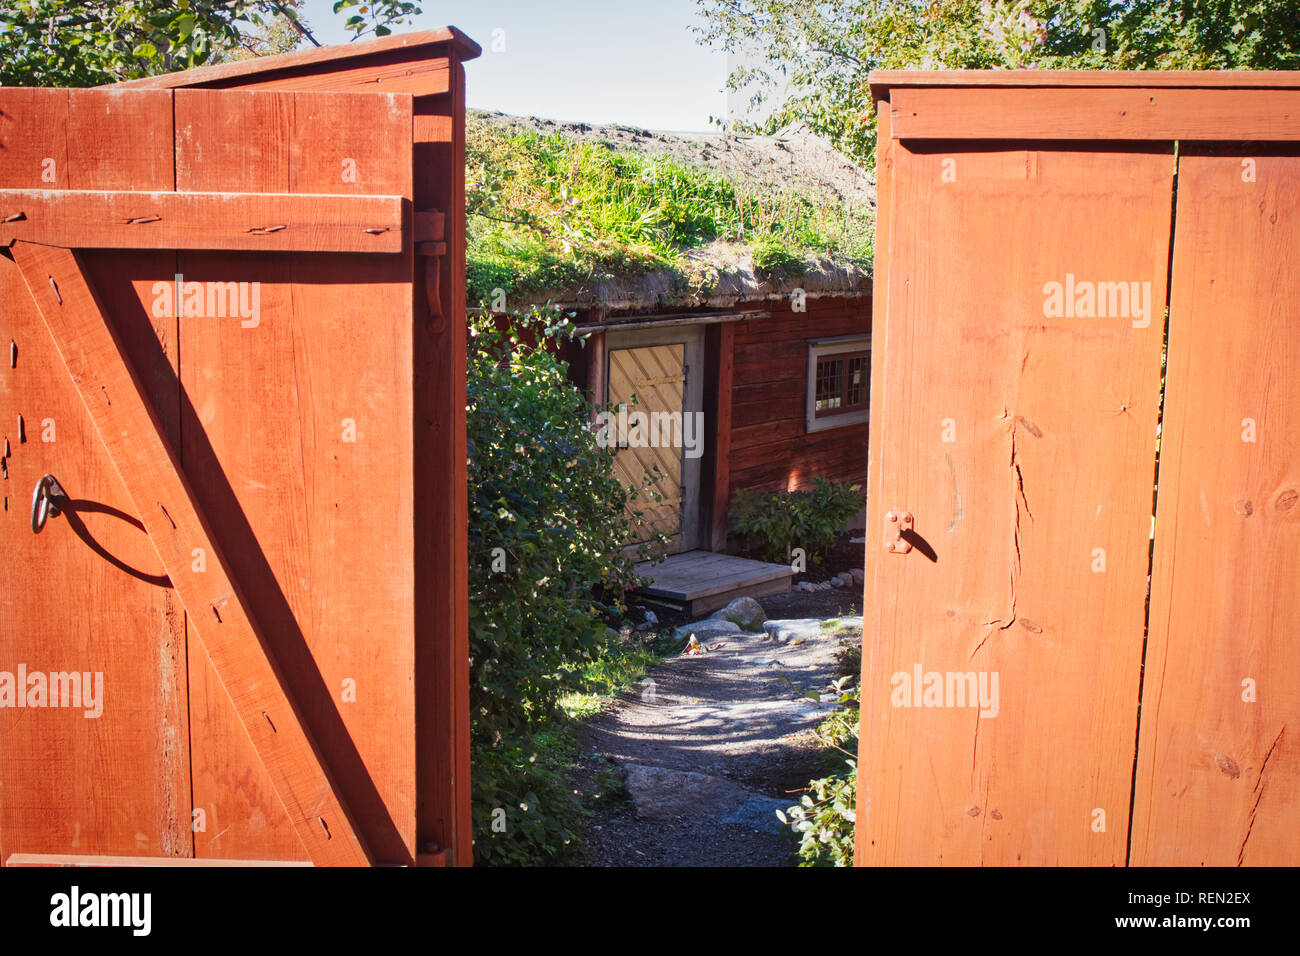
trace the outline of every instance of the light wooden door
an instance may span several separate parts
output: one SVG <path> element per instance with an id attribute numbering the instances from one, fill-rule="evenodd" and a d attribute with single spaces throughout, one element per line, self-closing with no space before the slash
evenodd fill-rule
<path id="1" fill-rule="evenodd" d="M 683 551 L 683 448 L 672 441 L 671 423 L 666 430 L 662 423 L 682 420 L 685 379 L 685 343 L 613 349 L 609 353 L 609 402 L 618 407 L 620 422 L 627 421 L 626 435 L 620 434 L 619 449 L 615 456 L 615 474 L 626 487 L 635 490 L 627 509 L 638 518 L 630 543 L 644 542 L 658 532 L 671 536 L 667 554 Z M 646 487 L 648 478 L 657 479 Z"/>

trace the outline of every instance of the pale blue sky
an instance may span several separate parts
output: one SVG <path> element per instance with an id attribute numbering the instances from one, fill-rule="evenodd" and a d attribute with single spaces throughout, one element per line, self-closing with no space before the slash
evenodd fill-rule
<path id="1" fill-rule="evenodd" d="M 709 130 L 709 117 L 725 115 L 726 56 L 699 45 L 689 25 L 698 21 L 696 0 L 423 0 L 424 12 L 407 31 L 454 24 L 483 47 L 483 56 L 467 64 L 467 99 L 472 107 L 565 120 L 599 123 L 616 122 L 664 130 Z M 343 14 L 332 14 L 333 0 L 306 0 L 306 18 L 322 43 L 346 42 Z M 494 30 L 501 29 L 505 52 L 492 52 Z"/>

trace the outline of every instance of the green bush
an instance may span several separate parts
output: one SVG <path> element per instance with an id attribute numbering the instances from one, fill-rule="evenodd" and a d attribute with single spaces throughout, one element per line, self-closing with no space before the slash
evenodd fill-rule
<path id="1" fill-rule="evenodd" d="M 556 759 L 556 742 L 562 723 L 559 701 L 565 693 L 582 687 L 582 664 L 602 656 L 609 640 L 604 618 L 621 613 L 624 591 L 635 582 L 632 559 L 621 551 L 635 519 L 625 511 L 628 493 L 612 473 L 612 455 L 599 447 L 590 425 L 592 406 L 572 383 L 554 345 L 576 335 L 569 317 L 551 308 L 495 317 L 486 310 L 470 320 L 467 391 L 469 473 L 470 687 L 475 853 L 480 863 L 509 864 L 561 862 L 576 849 L 574 831 L 580 809 Z"/>
<path id="2" fill-rule="evenodd" d="M 757 272 L 764 275 L 779 273 L 789 276 L 803 275 L 807 270 L 806 258 L 794 251 L 776 235 L 770 233 L 759 238 L 755 243 L 753 249 L 753 263 Z"/>
<path id="3" fill-rule="evenodd" d="M 807 867 L 828 866 L 852 866 L 856 815 L 857 766 L 854 757 L 858 744 L 860 686 L 847 686 L 856 680 L 856 676 L 845 676 L 833 684 L 840 694 L 837 708 L 817 728 L 816 737 L 829 748 L 828 754 L 838 751 L 848 757 L 844 762 L 848 770 L 811 781 L 800 802 L 777 816 L 790 826 L 800 841 L 798 849 L 799 865 Z"/>
<path id="4" fill-rule="evenodd" d="M 810 492 L 759 492 L 746 489 L 739 493 L 731 509 L 732 528 L 738 533 L 745 535 L 751 548 L 756 546 L 767 561 L 789 561 L 792 547 L 803 548 L 810 560 L 818 560 L 826 552 L 848 520 L 858 513 L 863 503 L 859 486 L 833 483 L 818 475 Z"/>
<path id="5" fill-rule="evenodd" d="M 853 866 L 853 858 L 857 774 L 856 761 L 847 760 L 848 771 L 809 782 L 809 793 L 805 794 L 798 805 L 790 807 L 786 814 L 777 813 L 781 820 L 789 824 L 800 838 L 798 853 L 801 866 Z"/>

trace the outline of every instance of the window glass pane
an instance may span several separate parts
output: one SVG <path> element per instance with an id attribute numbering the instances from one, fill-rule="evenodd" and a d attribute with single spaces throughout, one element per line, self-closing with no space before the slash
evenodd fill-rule
<path id="1" fill-rule="evenodd" d="M 817 413 L 841 408 L 843 385 L 842 379 L 844 363 L 842 359 L 830 357 L 818 360 L 816 368 L 815 410 Z"/>
<path id="2" fill-rule="evenodd" d="M 846 405 L 850 407 L 859 406 L 865 404 L 866 400 L 868 376 L 868 360 L 866 356 L 858 356 L 848 359 L 848 379 L 846 391 Z"/>

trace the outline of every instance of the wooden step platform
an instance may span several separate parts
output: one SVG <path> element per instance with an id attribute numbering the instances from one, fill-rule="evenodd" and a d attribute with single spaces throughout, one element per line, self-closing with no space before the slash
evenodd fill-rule
<path id="1" fill-rule="evenodd" d="M 791 587 L 792 571 L 789 565 L 768 563 L 715 552 L 693 551 L 671 556 L 659 564 L 642 563 L 636 566 L 636 574 L 650 580 L 650 584 L 633 592 L 651 601 L 667 603 L 684 608 L 690 615 L 703 614 L 719 609 L 740 596 L 759 597 L 788 591 Z"/>

